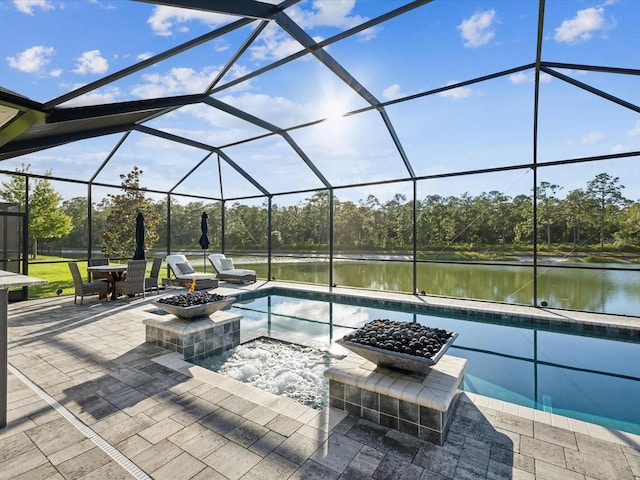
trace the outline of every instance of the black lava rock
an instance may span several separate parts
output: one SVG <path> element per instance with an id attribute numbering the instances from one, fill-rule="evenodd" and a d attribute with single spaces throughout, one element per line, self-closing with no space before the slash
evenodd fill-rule
<path id="1" fill-rule="evenodd" d="M 355 331 L 344 336 L 342 340 L 364 345 L 425 358 L 429 359 L 436 355 L 454 333 L 441 329 L 426 327 L 417 323 L 393 321 L 388 319 L 379 319 L 371 321 Z"/>
<path id="2" fill-rule="evenodd" d="M 158 300 L 158 302 L 175 306 L 185 307 L 189 307 L 211 303 L 223 300 L 227 297 L 217 294 L 213 294 L 202 292 L 194 292 L 192 293 L 184 294 L 162 298 Z"/>

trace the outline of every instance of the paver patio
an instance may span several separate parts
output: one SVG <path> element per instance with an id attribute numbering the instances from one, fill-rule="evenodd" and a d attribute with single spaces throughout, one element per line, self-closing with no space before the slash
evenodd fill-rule
<path id="1" fill-rule="evenodd" d="M 103 303 L 91 298 L 82 306 L 74 305 L 72 296 L 13 303 L 9 307 L 9 366 L 8 426 L 0 432 L 0 479 L 109 479 L 132 478 L 180 479 L 306 479 L 376 480 L 477 479 L 640 479 L 640 437 L 470 394 L 464 394 L 444 446 L 440 447 L 329 408 L 320 412 L 224 378 L 213 384 L 211 375 L 187 368 L 177 355 L 144 343 L 145 331 L 142 320 L 149 315 L 155 295 L 146 298 Z"/>

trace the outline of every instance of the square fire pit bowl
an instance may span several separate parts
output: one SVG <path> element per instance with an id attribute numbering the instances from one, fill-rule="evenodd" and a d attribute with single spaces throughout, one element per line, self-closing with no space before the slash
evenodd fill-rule
<path id="1" fill-rule="evenodd" d="M 232 304 L 236 300 L 235 297 L 229 297 L 219 301 L 186 307 L 178 306 L 160 302 L 152 302 L 153 305 L 181 319 L 190 320 L 209 316 L 214 313 Z"/>
<path id="2" fill-rule="evenodd" d="M 378 366 L 393 369 L 401 370 L 413 373 L 422 374 L 428 374 L 432 366 L 438 362 L 458 336 L 458 332 L 450 332 L 451 336 L 441 347 L 439 351 L 430 358 L 422 357 L 380 348 L 340 339 L 335 342 Z"/>

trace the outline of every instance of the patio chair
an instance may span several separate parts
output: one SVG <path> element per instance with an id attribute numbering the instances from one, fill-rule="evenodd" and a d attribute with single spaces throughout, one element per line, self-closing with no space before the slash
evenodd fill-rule
<path id="1" fill-rule="evenodd" d="M 75 292 L 74 293 L 74 303 L 77 303 L 77 297 L 80 296 L 81 300 L 81 305 L 83 305 L 84 296 L 91 295 L 99 295 L 99 299 L 106 298 L 109 288 L 109 283 L 101 280 L 98 280 L 90 282 L 84 282 L 79 270 L 79 268 L 76 262 L 68 262 L 68 265 L 71 272 L 74 283 Z"/>
<path id="2" fill-rule="evenodd" d="M 88 260 L 88 266 L 109 265 L 109 258 L 93 258 Z M 90 272 L 90 276 L 92 281 L 109 281 L 102 276 L 100 272 Z"/>
<path id="3" fill-rule="evenodd" d="M 181 286 L 189 288 L 194 279 L 196 282 L 196 290 L 217 288 L 218 284 L 218 280 L 216 274 L 197 273 L 184 255 L 167 255 L 166 261 L 176 279 L 180 281 Z"/>
<path id="4" fill-rule="evenodd" d="M 247 282 L 251 283 L 256 282 L 256 273 L 254 270 L 246 269 L 235 269 L 231 258 L 226 258 L 224 254 L 209 254 L 208 258 L 217 273 L 217 276 L 220 280 L 232 283 L 243 283 Z"/>
<path id="5" fill-rule="evenodd" d="M 151 291 L 155 288 L 157 293 L 159 293 L 159 285 L 158 280 L 161 267 L 162 263 L 162 257 L 154 257 L 153 260 L 152 266 L 149 277 L 145 277 L 145 290 Z"/>
<path id="6" fill-rule="evenodd" d="M 116 295 L 123 294 L 131 297 L 137 294 L 142 294 L 143 298 L 145 297 L 145 278 L 147 265 L 147 261 L 144 259 L 139 260 L 132 260 L 128 261 L 127 266 L 126 278 L 123 280 L 115 282 L 115 287 Z"/>

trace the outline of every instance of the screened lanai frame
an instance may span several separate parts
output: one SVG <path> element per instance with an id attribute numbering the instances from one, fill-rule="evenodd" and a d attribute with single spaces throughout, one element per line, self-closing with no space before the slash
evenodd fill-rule
<path id="1" fill-rule="evenodd" d="M 191 0 L 176 0 L 160 2 L 180 7 L 201 9 L 233 14 L 242 18 L 202 36 L 39 105 L 29 104 L 30 109 L 48 112 L 46 125 L 52 128 L 39 137 L 37 130 L 17 137 L 0 148 L 0 160 L 93 136 L 124 132 L 122 137 L 88 182 L 49 176 L 50 180 L 69 181 L 87 185 L 89 238 L 91 239 L 91 205 L 92 187 L 121 188 L 96 180 L 131 132 L 138 132 L 203 150 L 202 159 L 168 190 L 144 189 L 149 192 L 167 196 L 167 254 L 171 253 L 171 199 L 177 197 L 220 202 L 222 206 L 222 250 L 225 250 L 225 205 L 230 202 L 264 198 L 268 204 L 267 258 L 268 268 L 267 278 L 271 278 L 272 239 L 271 224 L 271 208 L 273 200 L 285 195 L 311 193 L 324 190 L 330 193 L 328 255 L 329 285 L 335 285 L 333 261 L 338 257 L 334 249 L 334 202 L 336 194 L 346 189 L 401 184 L 411 184 L 413 212 L 412 292 L 421 291 L 417 272 L 419 264 L 434 261 L 417 259 L 417 227 L 418 185 L 426 181 L 502 172 L 528 170 L 532 172 L 533 228 L 532 263 L 516 267 L 532 270 L 532 305 L 538 305 L 537 279 L 539 275 L 537 197 L 538 173 L 543 169 L 558 166 L 636 157 L 640 155 L 639 151 L 545 161 L 538 160 L 538 139 L 539 93 L 542 75 L 547 75 L 634 112 L 640 113 L 639 106 L 598 89 L 563 72 L 595 72 L 635 76 L 640 75 L 640 70 L 635 69 L 543 61 L 542 52 L 545 0 L 538 2 L 539 12 L 536 57 L 533 62 L 444 86 L 381 102 L 326 51 L 326 47 L 430 3 L 426 0 L 415 1 L 318 42 L 313 39 L 283 11 L 298 1 L 291 0 L 275 6 L 258 2 L 199 2 Z M 343 113 L 345 119 L 372 112 L 379 116 L 402 163 L 395 179 L 334 185 L 294 138 L 298 131 L 330 121 L 327 117 L 284 128 L 214 97 L 218 94 L 309 54 L 313 56 L 334 75 L 362 97 L 368 105 Z M 528 71 L 534 71 L 532 107 L 531 161 L 508 165 L 424 175 L 417 174 L 387 111 L 391 107 Z M 194 94 L 113 104 L 63 108 L 62 104 L 170 57 L 249 24 L 257 22 L 257 26 L 204 92 Z M 321 187 L 275 192 L 269 191 L 227 153 L 229 149 L 276 136 L 289 145 L 319 182 Z M 263 134 L 217 146 L 212 145 L 145 125 L 154 119 L 187 104 L 204 104 L 238 118 L 264 130 Z M 270 22 L 275 22 L 303 46 L 302 50 L 226 83 L 221 83 L 225 75 Z M 214 157 L 233 169 L 257 190 L 257 194 L 225 197 L 223 190 L 219 196 L 188 195 L 176 190 L 204 162 Z M 454 264 L 493 265 L 497 262 L 459 261 L 439 261 Z M 79 121 L 86 121 L 90 128 L 75 130 L 69 126 Z M 574 265 L 569 268 L 615 270 L 616 268 Z M 3 95 L 4 99 L 20 104 L 21 100 L 10 95 Z M 113 117 L 113 122 L 96 121 L 107 116 Z M 87 254 L 90 259 L 93 245 L 89 244 Z M 11 175 L 16 172 L 0 170 L 2 174 Z M 545 269 L 557 267 L 545 264 Z M 626 267 L 625 271 L 640 271 Z M 54 131 L 57 123 L 61 132 Z M 38 179 L 44 176 L 29 175 Z"/>

